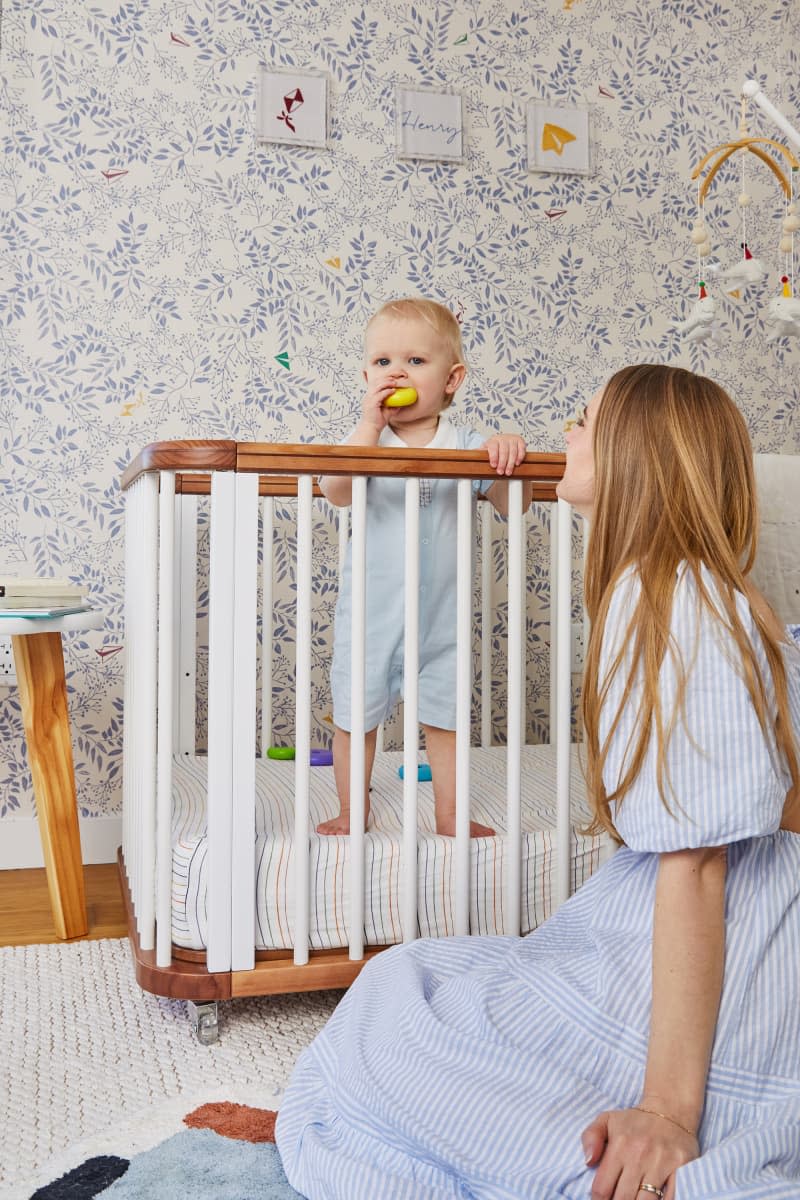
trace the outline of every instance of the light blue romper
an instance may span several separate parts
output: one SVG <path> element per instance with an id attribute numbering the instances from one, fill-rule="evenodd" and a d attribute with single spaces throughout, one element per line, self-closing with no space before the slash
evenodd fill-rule
<path id="1" fill-rule="evenodd" d="M 419 722 L 444 729 L 456 728 L 456 588 L 457 481 L 446 479 L 420 480 L 419 611 Z M 369 478 L 367 484 L 365 700 L 365 727 L 368 731 L 384 721 L 403 692 L 404 626 L 404 562 L 405 480 L 401 478 Z M 334 723 L 343 730 L 350 731 L 351 613 L 351 548 L 349 544 L 335 614 L 334 645 L 331 678 Z M 473 430 L 457 427 L 441 416 L 435 435 L 426 450 L 479 449 L 486 439 Z M 378 445 L 403 448 L 404 444 L 387 425 Z M 473 498 L 489 489 L 496 480 L 474 481 Z"/>

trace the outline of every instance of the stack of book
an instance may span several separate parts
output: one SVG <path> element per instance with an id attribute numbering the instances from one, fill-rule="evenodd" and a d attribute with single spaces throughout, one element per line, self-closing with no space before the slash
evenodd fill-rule
<path id="1" fill-rule="evenodd" d="M 85 602 L 83 586 L 66 579 L 54 578 L 27 578 L 0 574 L 0 617 L 14 615 L 30 616 L 60 616 L 88 610 L 90 606 Z"/>

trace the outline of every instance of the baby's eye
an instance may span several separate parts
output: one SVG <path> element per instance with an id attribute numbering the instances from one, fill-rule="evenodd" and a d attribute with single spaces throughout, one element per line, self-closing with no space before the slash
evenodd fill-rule
<path id="1" fill-rule="evenodd" d="M 375 365 L 379 366 L 384 367 L 389 365 L 389 358 L 385 356 L 381 356 L 375 360 Z"/>
<path id="2" fill-rule="evenodd" d="M 422 357 L 418 356 L 411 356 L 409 360 L 412 365 L 421 365 L 424 361 Z"/>

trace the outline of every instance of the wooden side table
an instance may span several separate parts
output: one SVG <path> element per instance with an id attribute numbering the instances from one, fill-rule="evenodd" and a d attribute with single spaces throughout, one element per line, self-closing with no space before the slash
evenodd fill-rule
<path id="1" fill-rule="evenodd" d="M 101 613 L 84 612 L 51 618 L 4 616 L 0 619 L 0 633 L 11 636 L 25 732 L 52 911 L 58 936 L 65 939 L 83 936 L 88 932 L 74 770 L 68 712 L 62 641 L 62 633 L 101 628 L 103 621 Z"/>

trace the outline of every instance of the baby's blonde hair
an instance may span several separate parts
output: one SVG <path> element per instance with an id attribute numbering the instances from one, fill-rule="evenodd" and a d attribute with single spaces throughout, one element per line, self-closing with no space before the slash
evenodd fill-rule
<path id="1" fill-rule="evenodd" d="M 452 312 L 444 306 L 434 301 L 420 297 L 410 297 L 392 300 L 386 303 L 372 316 L 367 324 L 365 333 L 378 318 L 385 316 L 401 319 L 416 319 L 424 321 L 443 339 L 452 353 L 453 363 L 464 363 L 464 353 L 460 325 Z"/>

